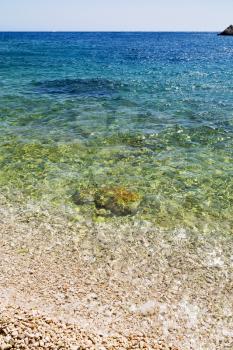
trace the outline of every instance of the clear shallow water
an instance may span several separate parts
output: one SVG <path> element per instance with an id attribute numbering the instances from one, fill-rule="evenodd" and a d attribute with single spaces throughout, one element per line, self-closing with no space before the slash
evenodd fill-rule
<path id="1" fill-rule="evenodd" d="M 0 33 L 0 191 L 14 201 L 46 200 L 53 206 L 64 205 L 74 207 L 72 196 L 75 190 L 84 187 L 92 188 L 103 185 L 121 185 L 139 192 L 144 199 L 138 217 L 155 220 L 157 225 L 173 227 L 178 226 L 232 226 L 233 202 L 233 64 L 233 39 L 229 37 L 219 37 L 213 33 Z M 85 205 L 81 210 L 86 215 L 94 215 L 93 208 Z"/>

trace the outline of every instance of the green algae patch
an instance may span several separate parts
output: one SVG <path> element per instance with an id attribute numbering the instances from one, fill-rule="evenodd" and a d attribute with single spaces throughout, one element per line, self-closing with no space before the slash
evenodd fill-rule
<path id="1" fill-rule="evenodd" d="M 97 210 L 103 208 L 103 209 L 110 210 L 113 214 L 121 216 L 132 215 L 136 214 L 138 210 L 141 201 L 141 197 L 138 193 L 130 191 L 123 187 L 104 187 L 96 191 L 94 199 Z"/>
<path id="2" fill-rule="evenodd" d="M 193 130 L 192 134 L 186 129 L 177 129 L 164 131 L 158 134 L 152 134 L 147 137 L 140 135 L 116 134 L 112 139 L 100 134 L 87 140 L 74 140 L 58 141 L 53 139 L 33 140 L 20 138 L 13 135 L 0 134 L 0 189 L 2 194 L 11 201 L 20 205 L 34 201 L 47 205 L 52 208 L 57 208 L 74 213 L 72 220 L 77 221 L 84 220 L 111 221 L 116 216 L 125 220 L 135 219 L 152 221 L 158 227 L 172 228 L 182 226 L 199 228 L 207 225 L 213 227 L 228 224 L 233 228 L 233 182 L 232 143 L 223 149 L 219 143 L 214 132 L 209 132 L 208 136 L 211 143 L 206 145 L 206 141 L 203 130 Z M 191 140 L 192 144 L 191 148 L 184 144 L 184 140 Z M 77 207 L 80 211 L 77 217 Z M 196 142 L 199 137 L 201 142 Z"/>

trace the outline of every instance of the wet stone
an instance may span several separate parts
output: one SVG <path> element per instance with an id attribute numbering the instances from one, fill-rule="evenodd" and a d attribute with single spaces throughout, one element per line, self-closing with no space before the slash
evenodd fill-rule
<path id="1" fill-rule="evenodd" d="M 97 190 L 94 197 L 95 204 L 97 209 L 104 209 L 109 211 L 115 215 L 120 216 L 132 215 L 136 214 L 140 206 L 141 198 L 139 194 L 135 192 L 130 191 L 123 187 L 104 187 Z"/>
<path id="2" fill-rule="evenodd" d="M 94 201 L 94 195 L 93 191 L 86 189 L 82 189 L 75 192 L 72 197 L 73 202 L 77 205 L 83 205 L 92 204 Z"/>

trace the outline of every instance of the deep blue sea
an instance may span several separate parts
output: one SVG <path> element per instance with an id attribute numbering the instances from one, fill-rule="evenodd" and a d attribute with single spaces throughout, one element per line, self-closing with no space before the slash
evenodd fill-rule
<path id="1" fill-rule="evenodd" d="M 66 206 L 74 208 L 73 193 L 83 188 L 92 190 L 100 186 L 121 186 L 137 193 L 143 198 L 137 217 L 154 221 L 159 226 L 174 226 L 226 225 L 231 229 L 233 218 L 233 37 L 220 37 L 215 33 L 0 33 L 0 191 L 10 201 L 45 201 L 53 206 Z M 79 209 L 83 215 L 94 215 L 92 205 L 83 205 Z"/>

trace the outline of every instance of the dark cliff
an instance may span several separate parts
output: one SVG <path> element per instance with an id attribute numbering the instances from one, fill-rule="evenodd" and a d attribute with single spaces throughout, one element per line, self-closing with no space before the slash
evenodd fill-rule
<path id="1" fill-rule="evenodd" d="M 233 25 L 230 25 L 230 26 L 226 28 L 223 32 L 222 32 L 217 35 L 228 35 L 228 36 L 232 35 L 233 37 Z"/>

